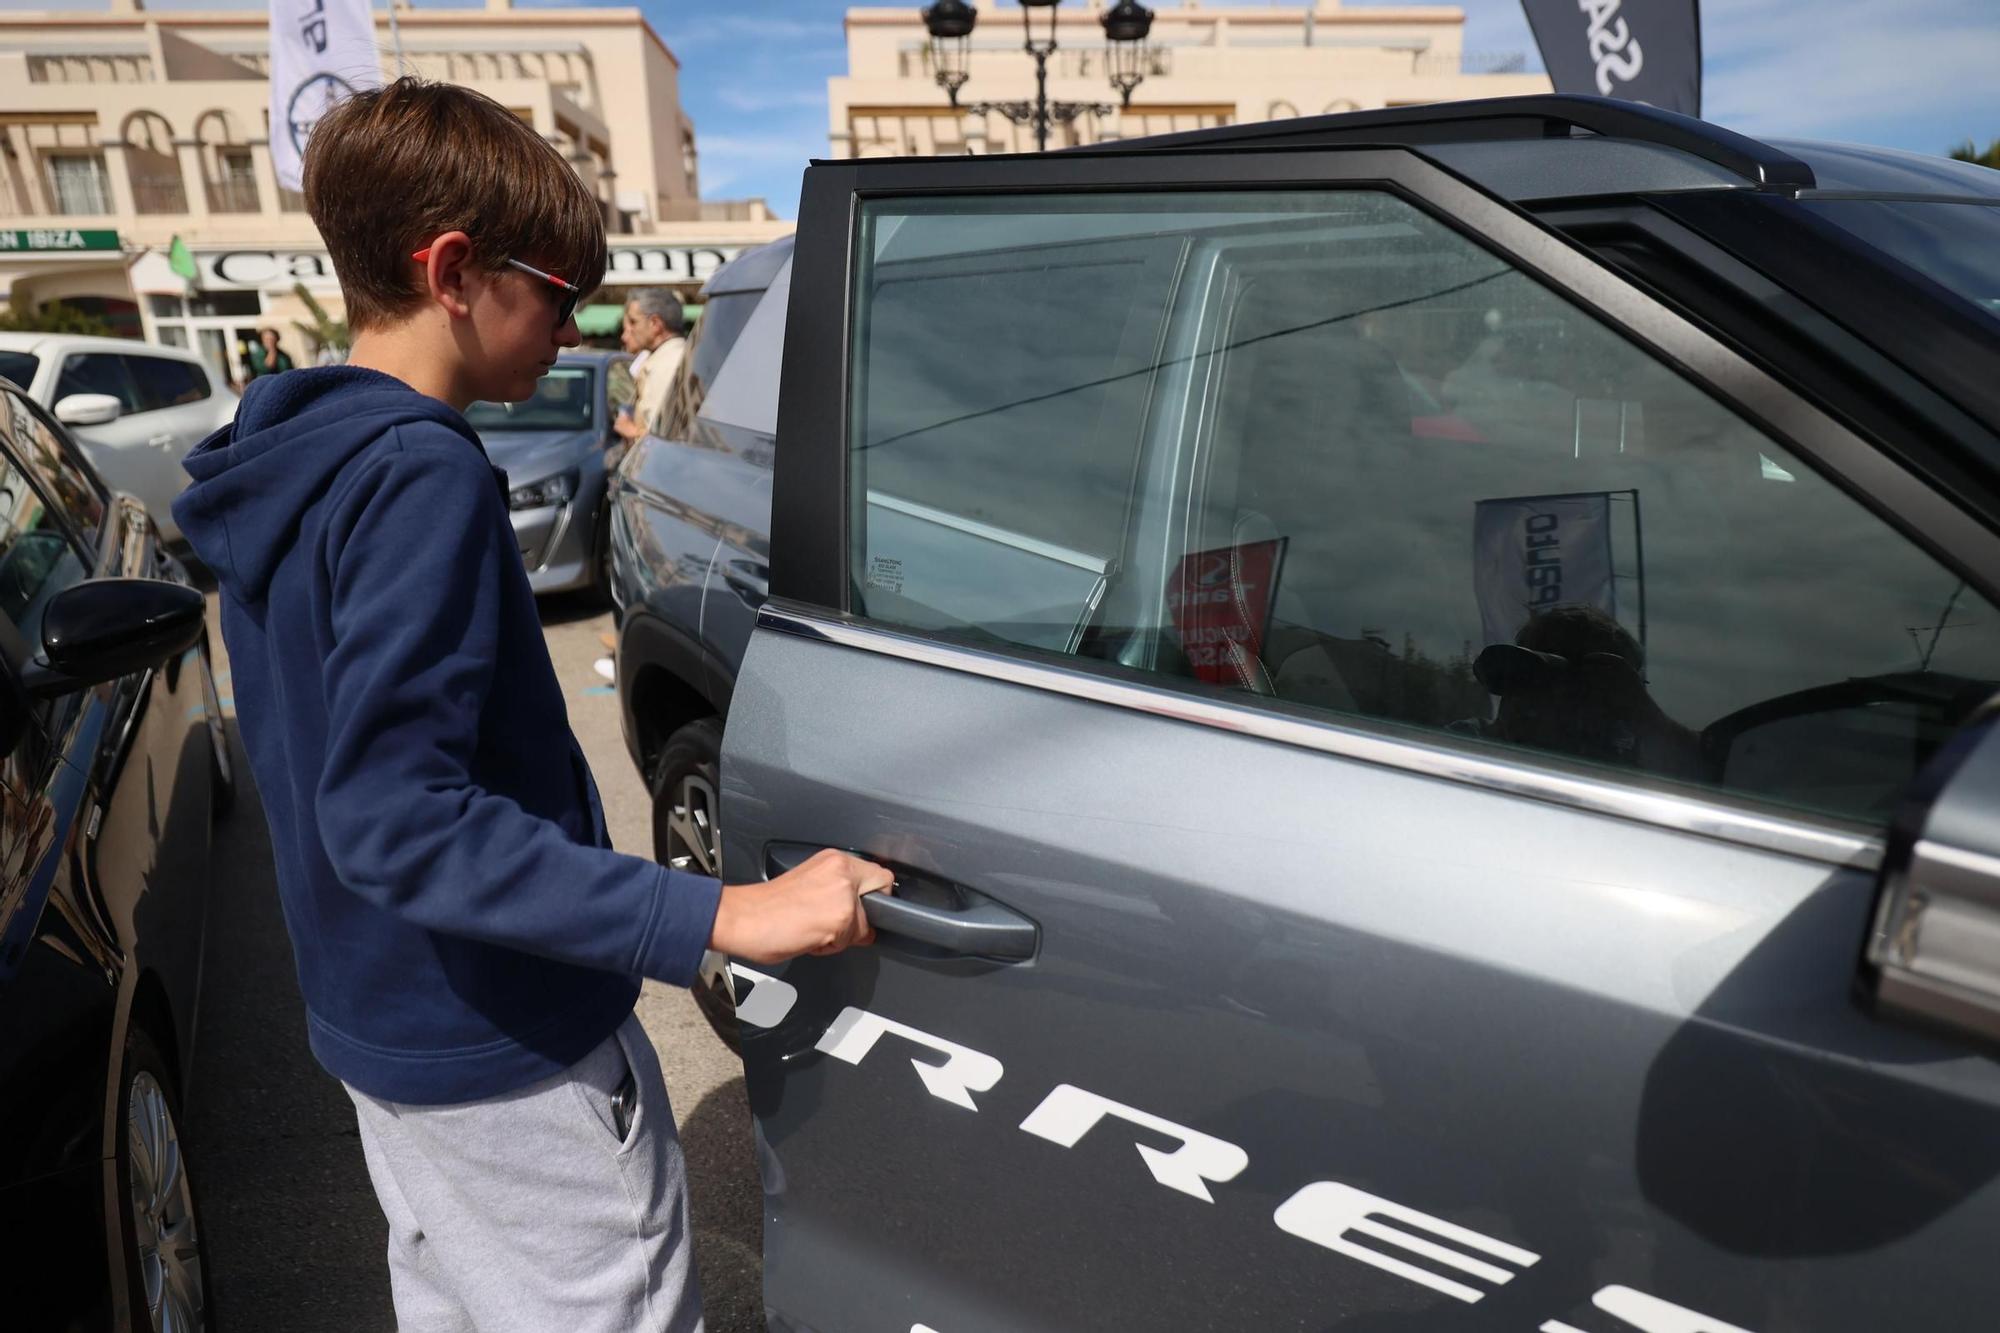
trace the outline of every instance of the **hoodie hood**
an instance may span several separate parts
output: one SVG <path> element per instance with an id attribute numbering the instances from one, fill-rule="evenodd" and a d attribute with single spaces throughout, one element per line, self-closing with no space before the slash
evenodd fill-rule
<path id="1" fill-rule="evenodd" d="M 479 438 L 457 411 L 388 375 L 372 370 L 340 366 L 297 370 L 253 380 L 246 388 L 232 424 L 208 437 L 185 457 L 182 465 L 193 481 L 172 504 L 174 517 L 190 546 L 228 592 L 246 603 L 262 600 L 277 566 L 295 545 L 304 515 L 328 494 L 335 479 L 350 461 L 397 426 L 428 420 L 448 427 L 480 450 Z"/>

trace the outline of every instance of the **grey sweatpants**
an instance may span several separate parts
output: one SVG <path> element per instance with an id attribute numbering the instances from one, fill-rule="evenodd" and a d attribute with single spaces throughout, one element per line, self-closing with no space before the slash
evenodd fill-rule
<path id="1" fill-rule="evenodd" d="M 468 1104 L 423 1106 L 386 1102 L 350 1088 L 370 1176 L 390 1227 L 388 1259 L 400 1333 L 699 1333 L 703 1319 L 688 1227 L 684 1163 L 657 1055 L 636 1017 L 628 1017 L 614 1035 L 561 1075 L 501 1096 Z M 611 1101 L 630 1068 L 639 1096 L 623 1143 L 615 1135 Z"/>

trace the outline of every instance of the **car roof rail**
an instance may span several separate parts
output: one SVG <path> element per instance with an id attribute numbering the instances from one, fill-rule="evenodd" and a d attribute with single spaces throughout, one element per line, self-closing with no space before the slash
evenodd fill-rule
<path id="1" fill-rule="evenodd" d="M 1733 172 L 1763 190 L 1787 193 L 1816 186 L 1811 166 L 1779 148 L 1695 118 L 1630 101 L 1584 95 L 1546 94 L 1462 101 L 1234 125 L 1121 141 L 1065 151 L 1144 151 L 1209 147 L 1299 147 L 1354 144 L 1409 144 L 1571 137 L 1574 131 L 1638 141 L 1684 152 Z"/>

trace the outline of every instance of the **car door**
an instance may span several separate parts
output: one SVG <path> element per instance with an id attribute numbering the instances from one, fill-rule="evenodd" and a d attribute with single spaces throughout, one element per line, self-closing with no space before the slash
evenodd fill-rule
<path id="1" fill-rule="evenodd" d="M 52 407 L 73 394 L 100 393 L 118 398 L 122 414 L 106 424 L 78 428 L 74 434 L 90 463 L 113 489 L 139 496 L 157 509 L 180 489 L 174 475 L 183 446 L 173 410 L 155 395 L 152 376 L 142 380 L 138 372 L 149 358 L 93 351 L 65 353 L 53 392 Z"/>
<path id="2" fill-rule="evenodd" d="M 1853 996 L 1885 829 L 1921 765 L 2000 681 L 1999 559 L 1988 518 L 1953 510 L 1846 427 L 1541 226 L 1403 149 L 822 164 L 806 177 L 779 429 L 771 586 L 732 703 L 723 756 L 724 878 L 764 877 L 821 844 L 848 847 L 897 869 L 899 902 L 871 904 L 876 947 L 734 972 L 766 1194 L 766 1301 L 776 1327 L 937 1329 L 1326 1327 L 1676 1333 L 1974 1326 L 1993 1308 L 1986 1242 L 2000 1222 L 2000 1070 L 1983 1052 L 1872 1017 Z"/>

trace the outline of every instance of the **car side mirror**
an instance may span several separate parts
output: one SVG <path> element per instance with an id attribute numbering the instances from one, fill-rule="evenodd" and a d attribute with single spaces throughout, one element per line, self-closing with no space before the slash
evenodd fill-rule
<path id="1" fill-rule="evenodd" d="M 55 595 L 45 609 L 42 621 L 43 652 L 25 665 L 19 683 L 31 698 L 44 699 L 71 693 L 117 677 L 156 666 L 193 647 L 200 639 L 206 619 L 205 598 L 193 588 L 152 579 L 104 579 L 81 582 Z"/>
<path id="2" fill-rule="evenodd" d="M 1943 745 L 1919 776 L 1892 827 L 1883 862 L 1881 895 L 1867 951 L 1877 1009 L 2000 1045 L 2000 695 Z"/>
<path id="3" fill-rule="evenodd" d="M 118 418 L 122 412 L 122 405 L 119 399 L 112 395 L 92 393 L 78 393 L 65 396 L 55 404 L 54 414 L 59 422 L 75 426 L 92 426 L 106 424 Z"/>

